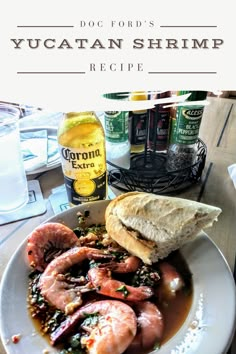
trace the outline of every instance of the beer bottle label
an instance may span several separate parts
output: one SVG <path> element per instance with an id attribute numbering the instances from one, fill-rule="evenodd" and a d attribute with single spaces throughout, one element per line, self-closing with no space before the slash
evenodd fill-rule
<path id="1" fill-rule="evenodd" d="M 178 107 L 176 115 L 176 126 L 172 136 L 172 142 L 175 143 L 191 145 L 191 144 L 195 144 L 198 138 L 201 121 L 204 109 L 204 106 L 188 106 L 184 107 Z"/>
<path id="2" fill-rule="evenodd" d="M 106 199 L 107 178 L 106 171 L 106 164 L 103 144 L 96 144 L 98 145 L 93 145 L 83 148 L 78 149 L 66 147 L 59 145 L 61 157 L 63 173 L 69 201 L 73 204 L 77 204 L 85 202 L 94 201 L 102 199 Z"/>
<path id="3" fill-rule="evenodd" d="M 130 143 L 133 145 L 141 145 L 145 144 L 146 138 L 147 115 L 147 112 L 138 114 L 136 113 L 131 112 L 129 119 L 129 125 L 130 139 Z"/>
<path id="4" fill-rule="evenodd" d="M 124 111 L 123 112 L 117 111 L 108 111 L 104 113 L 105 124 L 106 140 L 110 142 L 118 143 L 119 142 L 124 142 L 128 140 L 128 117 L 129 113 Z"/>

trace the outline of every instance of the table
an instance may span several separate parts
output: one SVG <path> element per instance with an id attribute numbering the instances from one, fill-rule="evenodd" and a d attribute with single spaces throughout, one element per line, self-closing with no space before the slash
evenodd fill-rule
<path id="1" fill-rule="evenodd" d="M 208 150 L 205 168 L 200 182 L 185 191 L 177 194 L 180 197 L 190 199 L 217 206 L 222 209 L 222 213 L 219 218 L 218 222 L 214 223 L 213 227 L 207 230 L 208 234 L 221 250 L 231 269 L 234 270 L 236 246 L 235 229 L 236 231 L 236 190 L 228 173 L 227 167 L 236 162 L 236 100 L 232 99 L 215 97 L 208 97 L 209 105 L 205 107 L 200 132 L 200 138 L 206 143 Z M 44 214 L 31 218 L 7 224 L 0 227 L 0 281 L 7 263 L 15 250 L 18 246 L 33 229 L 42 222 L 54 214 L 52 207 L 48 198 L 53 188 L 60 186 L 64 183 L 61 167 L 40 174 L 28 176 L 29 179 L 36 179 L 39 181 L 47 209 Z M 5 354 L 5 352 L 0 341 L 0 354 Z M 117 194 L 121 193 L 113 188 L 113 192 Z M 235 353 L 232 349 L 232 354 Z"/>

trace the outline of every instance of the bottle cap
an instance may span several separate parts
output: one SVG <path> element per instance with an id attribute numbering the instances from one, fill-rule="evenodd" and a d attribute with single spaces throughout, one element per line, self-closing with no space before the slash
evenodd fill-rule
<path id="1" fill-rule="evenodd" d="M 134 91 L 133 93 L 132 91 L 129 97 L 129 100 L 133 101 L 146 100 L 148 99 L 148 94 L 144 91 Z"/>

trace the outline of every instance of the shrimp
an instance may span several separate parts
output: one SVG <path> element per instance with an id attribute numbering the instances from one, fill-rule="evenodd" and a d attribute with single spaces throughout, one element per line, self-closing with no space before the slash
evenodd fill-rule
<path id="1" fill-rule="evenodd" d="M 46 267 L 50 260 L 54 258 L 59 254 L 75 246 L 79 246 L 79 241 L 76 235 L 71 229 L 64 225 L 60 223 L 53 223 L 51 222 L 38 226 L 30 235 L 27 242 L 27 252 L 29 263 L 32 267 L 42 272 Z"/>
<path id="2" fill-rule="evenodd" d="M 120 262 L 113 262 L 107 263 L 105 264 L 106 268 L 114 272 L 119 273 L 124 273 L 135 272 L 141 264 L 141 260 L 138 257 L 134 256 L 129 256 Z"/>
<path id="3" fill-rule="evenodd" d="M 183 288 L 184 286 L 184 282 L 180 274 L 179 274 L 174 266 L 165 261 L 163 261 L 158 264 L 161 273 L 160 284 L 157 290 L 157 294 L 159 298 L 159 300 L 165 299 L 169 299 L 176 296 L 176 292 Z"/>
<path id="4" fill-rule="evenodd" d="M 131 344 L 127 349 L 126 354 L 140 353 L 155 349 L 155 345 L 159 344 L 163 336 L 164 326 L 164 322 L 163 317 L 161 313 L 155 304 L 149 301 L 144 301 L 142 302 L 136 303 L 133 307 L 137 317 L 137 324 L 138 328 L 137 333 Z"/>
<path id="5" fill-rule="evenodd" d="M 94 248 L 84 247 L 74 247 L 67 251 L 62 254 L 50 262 L 40 277 L 39 286 L 41 290 L 41 293 L 44 297 L 49 303 L 67 314 L 74 312 L 74 310 L 82 304 L 82 293 L 89 291 L 92 289 L 91 283 L 81 286 L 76 286 L 68 284 L 65 280 L 64 274 L 70 267 L 83 261 L 86 259 L 100 259 L 109 258 L 110 260 L 111 255 L 107 255 L 102 251 Z"/>
<path id="6" fill-rule="evenodd" d="M 111 278 L 111 272 L 109 269 L 96 267 L 98 268 L 91 268 L 88 272 L 88 277 L 92 284 L 96 289 L 97 293 L 105 295 L 111 297 L 123 300 L 132 301 L 141 301 L 151 297 L 153 294 L 153 288 L 146 286 L 135 287 L 127 285 L 124 282 L 117 280 Z"/>
<path id="7" fill-rule="evenodd" d="M 86 333 L 81 339 L 81 346 L 86 349 L 86 352 L 90 354 L 119 354 L 123 353 L 133 340 L 137 331 L 137 322 L 135 313 L 131 307 L 121 301 L 113 300 L 101 300 L 86 305 L 80 308 L 72 315 L 67 317 L 67 319 L 50 335 L 51 344 L 54 345 L 63 340 L 64 336 L 71 332 L 74 328 L 78 328 L 80 320 L 85 319 L 85 321 L 80 324 L 80 329 Z"/>

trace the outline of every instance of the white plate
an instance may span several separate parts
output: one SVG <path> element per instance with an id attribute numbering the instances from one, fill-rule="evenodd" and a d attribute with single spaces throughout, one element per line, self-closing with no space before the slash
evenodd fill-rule
<path id="1" fill-rule="evenodd" d="M 226 352 L 232 340 L 235 326 L 236 302 L 235 284 L 231 271 L 220 251 L 204 232 L 192 242 L 185 245 L 181 250 L 193 274 L 194 295 L 193 304 L 185 322 L 176 335 L 160 348 L 157 354 L 222 354 Z M 36 332 L 28 313 L 26 299 L 29 268 L 26 258 L 26 239 L 19 247 L 11 259 L 3 275 L 0 294 L 0 329 L 3 343 L 8 354 L 42 354 L 44 349 L 48 349 L 52 353 L 57 353 L 40 334 Z M 46 221 L 63 221 L 72 228 L 77 225 L 76 211 L 90 210 L 90 221 L 103 222 L 104 218 L 104 211 L 109 201 L 99 201 L 75 207 L 51 218 Z M 22 336 L 18 344 L 11 343 L 11 336 L 18 333 Z"/>

